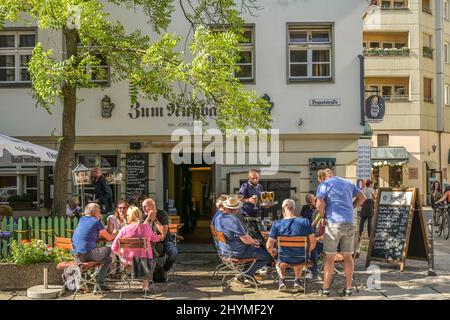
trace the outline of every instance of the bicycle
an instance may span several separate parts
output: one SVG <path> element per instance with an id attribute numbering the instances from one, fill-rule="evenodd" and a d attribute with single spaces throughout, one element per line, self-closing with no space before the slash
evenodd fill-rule
<path id="1" fill-rule="evenodd" d="M 450 234 L 450 218 L 447 205 L 445 204 L 440 204 L 436 209 L 435 222 L 434 220 L 435 225 L 437 228 L 434 232 L 439 236 L 443 236 L 446 241 L 449 238 Z"/>

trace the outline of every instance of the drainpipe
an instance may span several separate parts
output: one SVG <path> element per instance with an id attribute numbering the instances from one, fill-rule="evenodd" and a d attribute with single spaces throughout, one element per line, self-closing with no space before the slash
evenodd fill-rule
<path id="1" fill-rule="evenodd" d="M 444 36 L 443 33 L 443 0 L 435 0 L 435 21 L 436 27 L 435 34 L 436 58 L 436 108 L 437 122 L 436 127 L 438 135 L 438 146 L 439 150 L 438 155 L 438 169 L 441 173 L 440 178 L 441 187 L 442 185 L 442 163 L 441 158 L 442 154 L 441 141 L 442 132 L 444 131 L 444 99 L 445 95 L 444 88 L 444 66 L 443 43 Z"/>
<path id="2" fill-rule="evenodd" d="M 362 55 L 358 55 L 359 60 L 360 64 L 360 125 L 363 126 L 365 125 L 365 90 L 364 79 L 365 75 L 364 70 L 364 56 Z"/>

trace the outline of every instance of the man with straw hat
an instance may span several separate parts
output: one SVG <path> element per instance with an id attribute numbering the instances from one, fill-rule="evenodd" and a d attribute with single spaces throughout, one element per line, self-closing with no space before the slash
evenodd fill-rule
<path id="1" fill-rule="evenodd" d="M 231 255 L 231 257 L 240 259 L 247 258 L 257 258 L 256 262 L 252 266 L 252 267 L 245 271 L 246 275 L 253 278 L 256 271 L 269 263 L 272 258 L 265 249 L 260 247 L 260 242 L 249 235 L 244 225 L 236 215 L 242 206 L 242 204 L 237 195 L 231 193 L 223 203 L 224 212 L 220 215 L 218 215 L 214 221 L 214 226 L 217 231 L 224 234 L 227 244 L 225 245 L 220 242 L 219 246 L 221 253 L 225 255 Z M 249 282 L 243 277 L 239 277 L 235 279 L 243 284 Z"/>

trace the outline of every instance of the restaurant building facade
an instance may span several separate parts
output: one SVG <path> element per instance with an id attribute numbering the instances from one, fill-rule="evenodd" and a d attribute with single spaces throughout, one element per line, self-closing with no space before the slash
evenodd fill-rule
<path id="1" fill-rule="evenodd" d="M 316 174 L 318 169 L 328 167 L 334 169 L 336 174 L 352 180 L 356 179 L 358 140 L 363 131 L 360 94 L 361 82 L 360 63 L 357 55 L 362 55 L 362 13 L 367 5 L 367 1 L 357 0 L 335 1 L 320 0 L 310 1 L 277 1 L 265 0 L 258 3 L 263 9 L 252 15 L 245 16 L 247 36 L 252 40 L 241 45 L 241 72 L 236 75 L 249 89 L 253 89 L 272 103 L 272 129 L 279 129 L 279 169 L 273 174 L 260 176 L 265 190 L 275 191 L 277 202 L 292 197 L 299 205 L 304 203 L 304 196 L 317 187 Z M 156 199 L 158 206 L 176 212 L 188 226 L 207 224 L 213 209 L 214 197 L 222 193 L 236 192 L 251 168 L 261 169 L 260 163 L 248 160 L 244 163 L 209 164 L 205 163 L 174 163 L 171 154 L 178 141 L 172 141 L 171 136 L 176 129 L 193 130 L 193 119 L 183 107 L 170 105 L 162 100 L 155 102 L 140 100 L 130 107 L 127 82 L 113 83 L 106 79 L 97 79 L 102 88 L 78 90 L 80 100 L 77 108 L 75 157 L 72 162 L 72 168 L 81 163 L 90 168 L 98 164 L 106 171 L 115 168 L 123 172 L 124 176 L 122 183 L 113 186 L 116 198 L 127 198 L 134 190 Z M 5 61 L 10 71 L 0 73 L 0 123 L 1 133 L 57 149 L 57 139 L 52 134 L 58 135 L 61 131 L 62 108 L 54 105 L 51 116 L 43 108 L 35 107 L 28 75 L 23 66 L 37 41 L 63 55 L 62 34 L 16 24 L 7 26 L 0 33 L 0 62 Z M 39 168 L 31 163 L 0 166 L 0 191 L 7 194 L 21 194 L 31 192 L 38 210 L 45 211 L 50 207 L 52 196 L 52 167 Z M 105 5 L 113 19 L 120 19 L 129 30 L 140 29 L 145 33 L 146 16 L 137 11 L 126 11 L 110 5 Z M 182 34 L 189 27 L 178 11 L 169 30 Z M 203 111 L 213 128 L 216 109 L 210 106 Z M 67 172 L 68 196 L 80 193 Z M 205 143 L 200 143 L 195 150 L 203 150 Z M 84 190 L 89 193 L 94 189 L 88 185 Z"/>

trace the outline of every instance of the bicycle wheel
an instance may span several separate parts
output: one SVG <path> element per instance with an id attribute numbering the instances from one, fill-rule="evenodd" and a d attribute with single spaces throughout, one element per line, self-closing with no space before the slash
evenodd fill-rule
<path id="1" fill-rule="evenodd" d="M 443 224 L 444 216 L 443 212 L 438 212 L 437 221 L 436 235 L 441 236 L 442 234 Z"/>
<path id="2" fill-rule="evenodd" d="M 443 233 L 442 231 L 445 240 L 447 240 L 449 238 L 450 232 L 450 220 L 449 215 L 445 215 L 445 217 L 443 219 L 443 223 L 442 227 Z"/>

